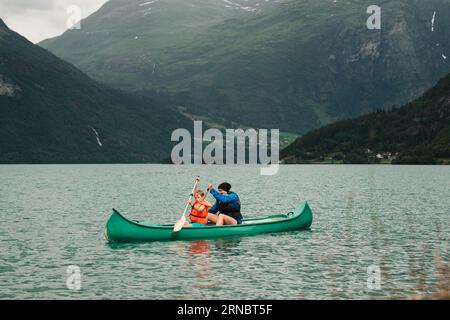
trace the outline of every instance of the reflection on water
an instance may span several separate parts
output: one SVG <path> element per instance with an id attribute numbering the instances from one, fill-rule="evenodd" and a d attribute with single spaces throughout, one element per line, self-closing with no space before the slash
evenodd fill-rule
<path id="1" fill-rule="evenodd" d="M 186 272 L 183 276 L 186 289 L 191 294 L 188 296 L 178 296 L 179 299 L 209 299 L 212 297 L 207 295 L 207 290 L 220 290 L 226 280 L 227 274 L 232 266 L 226 262 L 233 259 L 240 254 L 240 250 L 239 246 L 242 238 L 236 237 L 213 240 L 181 241 L 174 243 L 175 252 L 179 259 L 187 264 Z"/>
<path id="2" fill-rule="evenodd" d="M 216 249 L 223 253 L 225 253 L 231 255 L 236 255 L 236 256 L 240 254 L 239 246 L 241 242 L 241 238 L 239 237 L 234 237 L 232 238 L 228 238 L 218 239 L 214 242 Z"/>
<path id="3" fill-rule="evenodd" d="M 194 241 L 189 243 L 187 251 L 189 255 L 189 259 L 190 263 L 194 266 L 194 275 L 197 279 L 198 283 L 203 282 L 200 280 L 204 279 L 208 280 L 207 278 L 212 276 L 212 273 L 209 264 L 208 260 L 211 254 L 210 245 L 207 241 L 201 240 L 199 241 Z M 210 285 L 200 285 L 200 284 L 193 287 L 202 287 L 200 288 L 210 287 Z"/>
<path id="4" fill-rule="evenodd" d="M 180 297 L 181 299 L 185 298 L 192 299 L 198 299 L 199 295 L 203 299 L 208 299 L 205 292 L 202 290 L 207 289 L 211 289 L 216 287 L 215 273 L 210 264 L 211 253 L 211 244 L 205 240 L 179 242 L 179 248 L 183 250 L 177 250 L 177 254 L 182 258 L 186 257 L 189 264 L 189 268 L 185 276 L 187 277 L 185 284 L 189 287 L 186 291 L 192 293 L 187 297 Z"/>

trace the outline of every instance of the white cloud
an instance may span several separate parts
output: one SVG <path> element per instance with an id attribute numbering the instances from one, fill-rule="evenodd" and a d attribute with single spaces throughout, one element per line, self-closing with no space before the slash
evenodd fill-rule
<path id="1" fill-rule="evenodd" d="M 59 35 L 67 29 L 67 22 L 69 15 L 66 10 L 71 5 L 80 6 L 82 18 L 85 18 L 100 8 L 108 0 L 0 0 L 0 17 L 4 20 L 8 27 L 24 36 L 31 41 L 36 43 L 45 39 Z"/>

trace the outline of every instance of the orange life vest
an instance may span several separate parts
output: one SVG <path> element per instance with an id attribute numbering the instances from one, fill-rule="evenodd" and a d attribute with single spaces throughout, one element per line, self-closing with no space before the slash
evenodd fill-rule
<path id="1" fill-rule="evenodd" d="M 192 222 L 203 224 L 207 224 L 208 220 L 207 217 L 209 208 L 212 207 L 211 203 L 207 201 L 203 201 L 201 202 L 195 201 L 191 210 L 189 219 Z M 206 208 L 202 211 L 197 211 L 194 207 L 197 205 L 202 205 Z"/>

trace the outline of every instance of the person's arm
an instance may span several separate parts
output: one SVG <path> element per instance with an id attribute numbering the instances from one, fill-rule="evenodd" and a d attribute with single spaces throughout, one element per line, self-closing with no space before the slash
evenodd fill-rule
<path id="1" fill-rule="evenodd" d="M 214 214 L 218 212 L 218 206 L 217 201 L 208 211 L 209 213 L 213 213 Z"/>
<path id="2" fill-rule="evenodd" d="M 203 203 L 203 204 L 209 208 L 210 208 L 214 205 L 210 202 L 205 200 Z"/>
<path id="3" fill-rule="evenodd" d="M 198 212 L 202 212 L 205 208 L 205 205 L 199 204 L 198 204 L 194 206 L 195 210 L 200 211 Z"/>
<path id="4" fill-rule="evenodd" d="M 214 189 L 211 189 L 210 192 L 213 197 L 217 200 L 223 203 L 229 203 L 234 201 L 237 199 L 237 195 L 233 193 L 227 195 L 223 195 Z"/>

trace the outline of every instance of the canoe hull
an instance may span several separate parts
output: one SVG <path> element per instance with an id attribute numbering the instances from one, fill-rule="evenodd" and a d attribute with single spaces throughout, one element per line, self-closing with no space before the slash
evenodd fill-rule
<path id="1" fill-rule="evenodd" d="M 181 231 L 173 233 L 173 225 L 154 225 L 132 221 L 126 218 L 115 209 L 105 227 L 105 236 L 108 241 L 113 242 L 140 242 L 163 241 L 189 240 L 208 239 L 231 237 L 250 236 L 265 233 L 270 233 L 309 229 L 312 223 L 312 212 L 306 200 L 298 206 L 292 213 L 288 214 L 273 215 L 268 217 L 253 219 L 245 219 L 241 225 L 223 226 L 190 227 L 184 228 Z"/>

